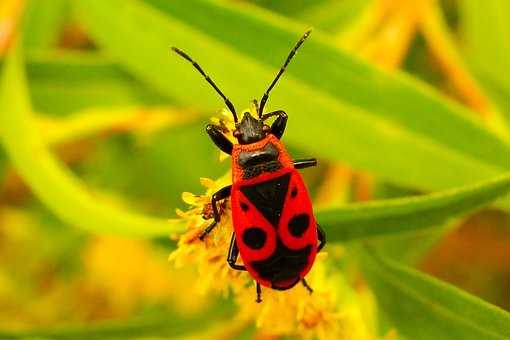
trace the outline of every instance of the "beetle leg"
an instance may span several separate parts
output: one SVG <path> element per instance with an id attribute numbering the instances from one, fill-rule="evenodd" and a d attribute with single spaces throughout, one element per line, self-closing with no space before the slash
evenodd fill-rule
<path id="1" fill-rule="evenodd" d="M 264 120 L 270 117 L 274 116 L 278 116 L 276 120 L 272 123 L 271 128 L 271 133 L 277 137 L 279 140 L 282 137 L 285 130 L 286 125 L 288 117 L 288 116 L 284 111 L 280 110 L 272 112 L 270 112 L 263 115 L 261 116 L 262 120 Z"/>
<path id="2" fill-rule="evenodd" d="M 325 246 L 326 242 L 326 236 L 324 231 L 318 223 L 317 225 L 318 237 L 319 243 L 318 247 L 317 252 L 321 251 L 324 246 Z"/>
<path id="3" fill-rule="evenodd" d="M 222 133 L 218 127 L 212 124 L 208 124 L 206 127 L 206 131 L 209 135 L 212 140 L 218 148 L 219 148 L 224 152 L 230 155 L 232 153 L 233 145 L 231 141 Z"/>
<path id="4" fill-rule="evenodd" d="M 293 163 L 295 168 L 298 169 L 303 169 L 309 167 L 316 166 L 317 164 L 317 160 L 314 158 L 310 158 L 312 159 L 306 159 L 294 160 Z"/>
<path id="5" fill-rule="evenodd" d="M 259 283 L 257 281 L 256 284 L 256 292 L 257 296 L 256 301 L 257 303 L 261 303 L 262 302 L 261 295 L 261 287 Z"/>
<path id="6" fill-rule="evenodd" d="M 233 232 L 230 244 L 229 249 L 227 260 L 228 263 L 232 269 L 244 271 L 247 269 L 244 265 L 240 265 L 236 264 L 239 252 L 239 250 L 236 241 L 236 236 Z"/>
<path id="7" fill-rule="evenodd" d="M 214 221 L 205 229 L 199 237 L 201 241 L 202 240 L 213 230 L 216 225 L 220 220 L 220 214 L 217 206 L 217 202 L 224 199 L 228 198 L 231 194 L 231 185 L 229 185 L 221 189 L 215 193 L 213 194 L 211 204 L 212 205 Z"/>
<path id="8" fill-rule="evenodd" d="M 301 281 L 303 285 L 307 290 L 311 295 L 313 292 L 313 290 L 308 284 L 304 278 L 302 278 Z"/>

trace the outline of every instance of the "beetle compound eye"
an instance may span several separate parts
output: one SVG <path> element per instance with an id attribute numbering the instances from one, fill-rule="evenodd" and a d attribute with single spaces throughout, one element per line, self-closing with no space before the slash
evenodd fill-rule
<path id="1" fill-rule="evenodd" d="M 264 245 L 266 241 L 267 237 L 266 232 L 262 229 L 258 227 L 250 227 L 244 231 L 242 238 L 244 243 L 249 247 L 252 249 L 256 250 L 261 249 Z"/>
<path id="2" fill-rule="evenodd" d="M 288 225 L 290 233 L 295 237 L 300 237 L 305 233 L 309 226 L 310 219 L 308 214 L 304 213 L 303 214 L 299 214 L 292 217 Z"/>

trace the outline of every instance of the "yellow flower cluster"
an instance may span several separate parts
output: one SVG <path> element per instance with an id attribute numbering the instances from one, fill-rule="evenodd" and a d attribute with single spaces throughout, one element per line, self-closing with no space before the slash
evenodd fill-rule
<path id="1" fill-rule="evenodd" d="M 239 318 L 247 322 L 253 321 L 262 334 L 275 335 L 299 335 L 304 338 L 333 339 L 374 339 L 368 330 L 357 302 L 352 298 L 353 292 L 343 280 L 341 274 L 328 267 L 327 254 L 322 252 L 318 255 L 313 268 L 306 279 L 314 290 L 312 295 L 303 286 L 299 285 L 287 291 L 278 291 L 262 288 L 262 303 L 256 303 L 255 285 L 248 273 L 231 269 L 226 260 L 230 242 L 233 231 L 231 210 L 229 200 L 224 201 L 221 206 L 221 220 L 213 231 L 202 242 L 198 237 L 212 221 L 210 215 L 212 194 L 221 188 L 231 183 L 231 173 L 227 174 L 216 181 L 202 178 L 201 182 L 206 188 L 206 192 L 203 196 L 183 192 L 182 199 L 191 207 L 186 211 L 177 210 L 178 215 L 187 222 L 187 231 L 181 235 L 174 235 L 178 240 L 178 248 L 170 254 L 170 259 L 177 267 L 190 266 L 197 268 L 199 278 L 196 281 L 196 287 L 201 293 L 218 292 L 226 296 L 231 292 L 239 306 Z M 348 295 L 352 297 L 342 301 Z"/>
<path id="2" fill-rule="evenodd" d="M 179 237 L 177 249 L 171 253 L 170 258 L 178 267 L 193 266 L 197 268 L 199 277 L 196 281 L 196 289 L 202 293 L 219 292 L 226 296 L 232 291 L 240 309 L 240 318 L 246 321 L 253 320 L 262 332 L 270 334 L 298 334 L 306 338 L 331 339 L 373 339 L 367 329 L 357 302 L 352 297 L 353 293 L 343 280 L 339 273 L 330 273 L 332 269 L 328 268 L 327 253 L 319 253 L 315 263 L 307 279 L 315 291 L 311 295 L 303 286 L 299 285 L 287 291 L 278 291 L 262 288 L 262 303 L 256 303 L 255 287 L 248 273 L 231 269 L 225 260 L 233 230 L 230 206 L 227 200 L 222 207 L 222 218 L 216 228 L 202 242 L 198 237 L 211 221 L 203 218 L 203 214 L 210 209 L 211 195 L 229 182 L 230 173 L 216 181 L 201 179 L 202 184 L 207 188 L 206 195 L 183 194 L 183 200 L 192 207 L 186 212 L 178 210 L 178 214 L 187 221 L 187 231 Z"/>
<path id="3" fill-rule="evenodd" d="M 175 262 L 177 267 L 190 266 L 196 267 L 200 278 L 197 282 L 197 289 L 203 293 L 211 291 L 221 292 L 226 296 L 229 291 L 229 285 L 225 283 L 229 281 L 233 285 L 242 285 L 246 282 L 239 271 L 231 270 L 226 261 L 232 229 L 231 214 L 226 212 L 231 210 L 227 202 L 222 206 L 223 214 L 220 222 L 213 231 L 202 242 L 198 237 L 211 221 L 203 218 L 203 213 L 210 209 L 211 197 L 218 187 L 228 184 L 226 177 L 216 182 L 208 179 L 201 179 L 201 183 L 208 188 L 206 195 L 198 196 L 184 192 L 182 196 L 185 203 L 189 204 L 192 208 L 185 212 L 177 209 L 177 214 L 187 221 L 187 232 L 179 237 L 178 247 L 170 256 L 170 260 Z"/>

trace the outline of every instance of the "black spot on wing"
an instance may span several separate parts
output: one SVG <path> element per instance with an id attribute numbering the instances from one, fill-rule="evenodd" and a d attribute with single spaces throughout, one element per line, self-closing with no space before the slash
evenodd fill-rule
<path id="1" fill-rule="evenodd" d="M 240 205 L 242 210 L 246 212 L 247 211 L 249 210 L 249 206 L 245 203 L 243 202 L 242 201 Z"/>
<path id="2" fill-rule="evenodd" d="M 290 233 L 295 237 L 300 237 L 305 233 L 309 226 L 310 222 L 310 218 L 308 214 L 304 213 L 303 214 L 299 214 L 292 217 L 288 225 Z"/>
<path id="3" fill-rule="evenodd" d="M 297 187 L 294 186 L 291 192 L 291 197 L 294 198 L 296 197 L 298 192 Z"/>
<path id="4" fill-rule="evenodd" d="M 247 229 L 243 232 L 242 239 L 245 244 L 250 248 L 256 250 L 261 249 L 264 245 L 266 241 L 267 237 L 266 233 L 263 229 L 254 226 Z"/>

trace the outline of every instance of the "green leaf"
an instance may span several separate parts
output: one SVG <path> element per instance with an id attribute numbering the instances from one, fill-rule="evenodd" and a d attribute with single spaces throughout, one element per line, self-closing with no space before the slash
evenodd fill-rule
<path id="1" fill-rule="evenodd" d="M 304 82 L 316 90 L 341 102 L 354 106 L 417 134 L 423 135 L 454 150 L 464 152 L 479 159 L 504 166 L 510 166 L 508 155 L 510 149 L 508 145 L 478 126 L 472 117 L 471 112 L 441 96 L 423 83 L 398 72 L 388 74 L 340 50 L 328 41 L 329 37 L 314 31 L 314 37 L 308 42 L 287 72 L 294 78 Z M 240 53 L 277 70 L 294 42 L 305 30 L 295 23 L 248 6 L 227 6 L 218 1 L 198 0 L 192 4 L 188 2 L 170 2 L 159 0 L 144 0 L 144 2 L 189 25 L 210 37 L 218 40 Z M 215 15 L 214 25 L 210 25 L 206 19 L 207 15 Z M 493 146 L 495 154 L 488 155 L 486 147 Z M 275 93 L 281 94 L 285 92 L 281 83 Z M 235 35 L 229 33 L 232 27 L 240 28 Z M 312 100 L 313 91 L 305 99 Z M 307 112 L 324 112 L 311 110 Z M 273 74 L 266 79 L 272 79 Z"/>
<path id="2" fill-rule="evenodd" d="M 351 27 L 352 24 L 362 15 L 364 10 L 373 2 L 369 0 L 345 0 L 343 1 L 330 0 L 317 3 L 307 10 L 297 14 L 295 18 L 301 21 L 309 24 L 315 27 L 334 33 L 342 32 Z"/>
<path id="3" fill-rule="evenodd" d="M 441 281 L 407 267 L 402 266 L 386 258 L 372 249 L 367 247 L 361 253 L 363 270 L 378 299 L 380 312 L 386 315 L 393 323 L 401 334 L 410 339 L 416 340 L 443 339 L 447 340 L 456 339 L 470 340 L 489 339 L 510 339 L 510 314 L 497 307 Z"/>
<path id="4" fill-rule="evenodd" d="M 169 221 L 148 217 L 110 206 L 111 203 L 103 202 L 89 192 L 89 189 L 66 168 L 52 156 L 47 147 L 43 142 L 33 118 L 30 106 L 21 59 L 17 50 L 13 49 L 10 53 L 4 66 L 0 87 L 0 133 L 4 147 L 14 166 L 27 185 L 31 188 L 35 195 L 65 222 L 92 232 L 101 233 L 112 233 L 129 236 L 147 237 L 167 234 L 183 229 L 178 221 Z"/>
<path id="5" fill-rule="evenodd" d="M 215 179 L 225 174 L 230 166 L 230 161 L 218 162 L 220 152 L 203 131 L 206 121 L 200 121 L 163 130 L 144 137 L 142 144 L 132 139 L 113 139 L 101 144 L 93 156 L 88 158 L 84 170 L 87 174 L 87 182 L 110 191 L 118 193 L 123 197 L 145 202 L 151 202 L 151 209 L 160 216 L 174 216 L 176 207 L 186 210 L 188 206 L 182 201 L 181 192 L 203 193 L 205 189 L 200 183 L 199 178 L 204 177 Z M 183 145 L 194 152 L 182 152 Z"/>
<path id="6" fill-rule="evenodd" d="M 490 203 L 497 198 L 506 194 L 510 189 L 510 175 L 506 174 L 495 179 L 441 192 L 426 195 L 378 201 L 348 205 L 344 207 L 328 210 L 318 211 L 317 218 L 320 223 L 327 231 L 328 241 L 345 241 L 369 237 L 413 231 L 441 225 L 449 219 L 467 213 Z"/>
<path id="7" fill-rule="evenodd" d="M 308 24 L 314 27 L 330 31 L 338 31 L 345 30 L 349 25 L 362 11 L 371 1 L 369 0 L 344 0 L 340 1 L 332 0 L 279 0 L 281 1 L 253 0 L 251 3 L 269 10 L 295 19 Z"/>
<path id="8" fill-rule="evenodd" d="M 498 0 L 467 0 L 459 2 L 461 31 L 466 57 L 475 73 L 492 98 L 510 119 L 510 42 L 508 38 L 510 34 L 510 2 Z"/>
<path id="9" fill-rule="evenodd" d="M 29 82 L 30 93 L 32 94 L 34 109 L 39 112 L 44 112 L 50 114 L 62 114 L 73 113 L 93 106 L 98 107 L 124 107 L 128 105 L 168 105 L 168 99 L 158 93 L 147 88 L 123 70 L 111 59 L 93 52 L 70 52 L 62 50 L 29 53 L 27 64 L 27 74 Z"/>
<path id="10" fill-rule="evenodd" d="M 189 336 L 193 335 L 198 331 L 197 324 L 200 324 L 200 329 L 207 329 L 207 327 L 214 327 L 214 324 L 223 319 L 231 317 L 232 311 L 232 304 L 228 303 L 222 303 L 204 311 L 196 313 L 192 316 L 184 317 L 177 312 L 167 311 L 155 311 L 138 316 L 118 321 L 107 321 L 93 324 L 61 326 L 50 329 L 38 329 L 23 331 L 4 331 L 0 330 L 0 339 L 7 339 L 84 339 L 88 340 L 99 339 L 135 339 L 151 337 L 159 337 L 167 339 L 173 339 L 182 336 Z"/>
<path id="11" fill-rule="evenodd" d="M 506 87 L 510 87 L 509 71 L 508 67 L 510 64 L 510 41 L 508 37 L 510 33 L 510 3 L 507 1 L 495 0 L 467 0 L 459 3 L 459 7 L 461 16 L 461 27 L 467 55 L 470 60 L 478 68 L 492 78 L 504 83 Z"/>
<path id="12" fill-rule="evenodd" d="M 23 20 L 23 41 L 25 49 L 44 49 L 56 46 L 61 28 L 64 21 L 64 16 L 67 5 L 66 0 L 30 0 L 26 2 Z"/>
<path id="13" fill-rule="evenodd" d="M 272 95 L 269 109 L 285 108 L 291 117 L 285 139 L 312 154 L 333 160 L 347 161 L 355 167 L 367 169 L 390 181 L 425 190 L 437 190 L 470 183 L 497 175 L 510 165 L 510 149 L 507 144 L 479 126 L 465 109 L 445 99 L 424 85 L 402 74 L 389 75 L 352 57 L 332 46 L 320 32 L 315 32 L 311 39 L 307 42 Z M 206 109 L 218 108 L 222 102 L 189 64 L 176 56 L 169 57 L 169 45 L 179 46 L 195 57 L 228 95 L 237 103 L 242 99 L 244 103 L 263 92 L 292 45 L 305 29 L 290 21 L 249 6 L 228 7 L 222 3 L 200 0 L 191 2 L 141 1 L 88 1 L 80 0 L 75 2 L 79 16 L 95 41 L 138 78 L 179 101 Z M 234 26 L 237 34 L 230 34 Z"/>
<path id="14" fill-rule="evenodd" d="M 139 170 L 138 175 L 149 170 L 151 176 L 145 179 L 144 190 L 150 190 L 150 194 L 160 201 L 164 200 L 170 205 L 166 208 L 173 212 L 175 207 L 185 208 L 180 193 L 185 191 L 196 193 L 204 192 L 205 188 L 199 182 L 199 177 L 217 178 L 225 174 L 231 165 L 229 160 L 218 162 L 220 152 L 204 133 L 205 121 L 195 123 L 164 131 L 153 136 L 149 145 L 140 149 L 140 157 L 136 160 Z M 194 152 L 182 152 L 183 145 Z"/>
<path id="15" fill-rule="evenodd" d="M 291 16 L 295 16 L 302 13 L 305 13 L 315 6 L 319 4 L 321 5 L 328 1 L 326 0 L 282 0 L 278 1 L 266 0 L 251 0 L 250 3 L 263 7 L 275 12 L 281 13 L 285 15 Z"/>

